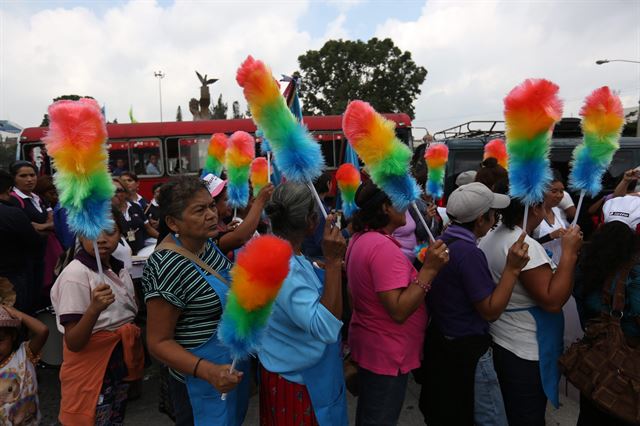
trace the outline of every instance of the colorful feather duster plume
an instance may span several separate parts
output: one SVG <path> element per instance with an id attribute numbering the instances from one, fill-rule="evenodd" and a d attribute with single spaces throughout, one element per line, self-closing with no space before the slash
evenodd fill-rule
<path id="1" fill-rule="evenodd" d="M 264 63 L 249 56 L 238 69 L 236 79 L 238 83 L 242 88 L 254 121 L 264 134 L 273 152 L 276 166 L 285 176 L 289 180 L 307 183 L 313 182 L 321 173 L 324 166 L 324 159 L 321 152 L 320 146 L 313 138 L 302 124 L 298 122 L 290 110 L 280 92 L 278 83 L 273 77 L 271 71 Z"/>
<path id="2" fill-rule="evenodd" d="M 441 199 L 444 194 L 444 184 L 446 164 L 448 160 L 448 155 L 449 151 L 447 145 L 440 143 L 434 143 L 429 146 L 425 153 L 425 159 L 428 170 L 428 174 L 426 188 L 426 193 L 430 195 L 435 199 Z"/>
<path id="3" fill-rule="evenodd" d="M 220 177 L 223 170 L 228 142 L 228 137 L 222 133 L 216 133 L 212 135 L 209 143 L 206 161 L 202 174 L 204 176 L 211 174 Z"/>
<path id="4" fill-rule="evenodd" d="M 364 162 L 366 169 L 374 183 L 387 194 L 395 207 L 399 210 L 403 211 L 418 198 L 420 191 L 417 184 L 409 172 L 409 165 L 412 154 L 410 149 L 397 139 L 394 131 L 395 127 L 394 123 L 384 118 L 367 103 L 357 100 L 351 102 L 344 113 L 343 122 L 343 130 L 353 148 Z"/>
<path id="5" fill-rule="evenodd" d="M 267 159 L 263 157 L 257 157 L 252 161 L 250 168 L 250 179 L 253 191 L 253 197 L 257 196 L 261 189 L 267 185 L 269 181 Z"/>
<path id="6" fill-rule="evenodd" d="M 424 244 L 417 245 L 414 249 L 414 253 L 419 262 L 424 263 L 424 261 L 429 245 L 428 243 L 422 243 Z"/>
<path id="7" fill-rule="evenodd" d="M 527 206 L 541 202 L 551 179 L 548 156 L 549 152 L 551 133 L 554 125 L 562 117 L 562 103 L 558 96 L 558 86 L 548 80 L 540 79 L 528 79 L 510 91 L 504 101 L 504 108 L 507 148 L 509 159 L 509 169 L 510 195 L 519 199 Z"/>
<path id="8" fill-rule="evenodd" d="M 226 153 L 225 163 L 227 171 L 228 204 L 233 208 L 242 208 L 247 205 L 249 197 L 249 184 L 248 182 L 251 162 L 255 159 L 255 142 L 253 137 L 249 134 L 243 131 L 236 131 L 231 135 Z"/>
<path id="9" fill-rule="evenodd" d="M 105 121 L 98 104 L 94 99 L 83 98 L 77 101 L 62 100 L 51 105 L 48 110 L 50 125 L 44 141 L 57 171 L 54 178 L 59 195 L 59 200 L 62 207 L 66 208 L 68 224 L 73 232 L 88 239 L 95 241 L 103 230 L 110 229 L 113 225 L 110 213 L 112 197 L 115 189 L 108 171 L 106 143 L 107 135 Z"/>
<path id="10" fill-rule="evenodd" d="M 347 218 L 351 217 L 358 209 L 358 208 L 355 202 L 355 194 L 361 182 L 361 178 L 360 173 L 354 165 L 349 163 L 344 163 L 337 169 L 335 177 L 342 197 L 342 208 L 344 213 Z"/>
<path id="11" fill-rule="evenodd" d="M 232 283 L 218 332 L 218 336 L 221 342 L 230 348 L 231 354 L 235 359 L 244 359 L 259 348 L 261 336 L 265 328 L 271 312 L 272 304 L 289 272 L 289 262 L 292 255 L 292 249 L 289 243 L 272 235 L 265 235 L 252 240 L 239 252 L 235 265 L 230 271 Z"/>
<path id="12" fill-rule="evenodd" d="M 255 132 L 256 138 L 260 138 L 260 149 L 261 153 L 266 155 L 267 153 L 271 153 L 272 151 L 270 144 L 268 140 L 264 135 L 264 132 L 259 128 Z"/>
<path id="13" fill-rule="evenodd" d="M 583 118 L 581 123 L 584 137 L 584 142 L 573 150 L 572 168 L 569 178 L 569 185 L 572 190 L 580 190 L 580 197 L 572 225 L 576 224 L 585 194 L 595 197 L 602 189 L 602 177 L 609 166 L 615 153 L 619 148 L 619 140 L 624 122 L 624 116 L 622 104 L 618 96 L 612 93 L 608 87 L 604 86 L 592 92 L 586 99 L 580 113 Z"/>
<path id="14" fill-rule="evenodd" d="M 609 166 L 615 153 L 619 147 L 619 140 L 624 122 L 623 108 L 619 97 L 612 93 L 608 87 L 604 86 L 592 92 L 586 99 L 580 113 L 583 118 L 581 123 L 584 136 L 584 143 L 576 147 L 573 153 L 572 169 L 569 178 L 569 185 L 572 190 L 583 191 L 591 197 L 596 196 L 602 189 L 602 176 Z"/>
<path id="15" fill-rule="evenodd" d="M 504 169 L 508 169 L 508 156 L 506 146 L 504 140 L 500 139 L 493 139 L 485 145 L 484 149 L 484 153 L 483 160 L 490 158 L 495 158 L 500 166 L 504 168 Z"/>

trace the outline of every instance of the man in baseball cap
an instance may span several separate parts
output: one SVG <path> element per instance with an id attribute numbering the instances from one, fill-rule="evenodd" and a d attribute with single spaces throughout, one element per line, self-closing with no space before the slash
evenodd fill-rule
<path id="1" fill-rule="evenodd" d="M 505 208 L 511 203 L 508 196 L 494 193 L 483 184 L 474 182 L 461 186 L 450 195 L 446 209 L 452 222 L 439 238 L 446 243 L 450 251 L 450 261 L 440 271 L 434 280 L 427 300 L 432 321 L 427 332 L 426 343 L 430 348 L 425 353 L 425 377 L 431 377 L 420 396 L 420 408 L 428 423 L 443 424 L 482 424 L 489 418 L 493 424 L 506 424 L 507 420 L 500 388 L 496 379 L 491 381 L 479 377 L 476 383 L 476 370 L 483 371 L 489 376 L 496 377 L 490 347 L 492 339 L 489 333 L 489 323 L 499 317 L 506 307 L 521 270 L 528 262 L 528 245 L 524 242 L 525 234 L 512 246 L 507 257 L 503 273 L 497 285 L 493 279 L 485 255 L 477 246 L 477 240 L 485 235 L 496 224 L 495 210 Z"/>
<path id="2" fill-rule="evenodd" d="M 603 214 L 605 223 L 613 221 L 619 221 L 624 223 L 637 233 L 640 229 L 640 196 L 634 195 L 627 195 L 622 197 L 616 197 L 609 200 L 603 205 Z"/>

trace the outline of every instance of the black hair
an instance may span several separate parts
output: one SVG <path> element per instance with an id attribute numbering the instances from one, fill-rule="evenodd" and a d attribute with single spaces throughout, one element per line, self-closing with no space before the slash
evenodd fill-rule
<path id="1" fill-rule="evenodd" d="M 56 190 L 52 176 L 48 175 L 40 176 L 37 179 L 36 185 L 33 191 L 40 196 L 43 197 L 45 193 L 51 190 Z"/>
<path id="2" fill-rule="evenodd" d="M 162 186 L 164 184 L 161 182 L 159 182 L 155 184 L 152 187 L 152 193 L 156 193 L 155 192 L 157 189 L 158 188 Z"/>
<path id="3" fill-rule="evenodd" d="M 32 163 L 28 161 L 23 160 L 19 160 L 14 162 L 10 164 L 9 170 L 11 174 L 14 179 L 18 172 L 19 170 L 24 167 L 31 167 L 36 174 L 38 173 L 36 166 Z"/>
<path id="4" fill-rule="evenodd" d="M 20 338 L 20 328 L 22 327 L 0 327 L 0 333 L 7 333 L 10 337 L 12 341 L 12 346 L 11 353 L 15 352 L 19 349 L 21 342 L 19 336 Z"/>
<path id="5" fill-rule="evenodd" d="M 5 170 L 0 170 L 0 194 L 3 194 L 9 191 L 13 184 L 13 178 L 10 173 Z"/>
<path id="6" fill-rule="evenodd" d="M 564 179 L 561 173 L 556 169 L 551 169 L 551 172 L 552 178 L 550 182 L 551 183 L 556 182 L 560 182 L 564 184 Z"/>
<path id="7" fill-rule="evenodd" d="M 491 157 L 484 160 L 481 165 L 476 174 L 475 181 L 483 184 L 493 191 L 499 182 L 506 182 L 508 185 L 508 171 L 499 165 L 497 159 Z"/>
<path id="8" fill-rule="evenodd" d="M 455 222 L 456 225 L 464 228 L 468 230 L 473 232 L 476 222 L 477 218 L 473 220 L 474 221 L 463 223 L 459 223 Z M 489 210 L 481 215 L 483 219 L 484 219 L 488 221 L 490 219 L 490 215 L 496 213 L 490 209 Z M 453 220 L 453 219 L 452 215 L 448 217 Z"/>
<path id="9" fill-rule="evenodd" d="M 411 162 L 412 175 L 413 175 L 417 182 L 421 187 L 426 184 L 427 176 L 427 167 L 426 162 L 424 156 L 427 145 L 426 143 L 419 146 L 414 150 Z"/>
<path id="10" fill-rule="evenodd" d="M 512 230 L 517 226 L 520 226 L 524 218 L 525 205 L 518 199 L 512 197 L 510 203 L 506 208 L 499 210 L 499 212 L 503 224 Z M 507 182 L 501 181 L 496 184 L 496 186 L 493 191 L 500 194 L 509 195 L 509 187 Z"/>
<path id="11" fill-rule="evenodd" d="M 323 172 L 313 183 L 313 184 L 317 192 L 320 194 L 324 193 L 329 192 L 331 180 L 332 180 L 331 175 L 327 174 L 329 173 Z"/>
<path id="12" fill-rule="evenodd" d="M 111 209 L 111 213 L 115 224 L 118 230 L 121 235 L 124 234 L 124 229 L 126 229 L 126 221 L 122 212 L 116 207 L 112 206 Z"/>
<path id="13" fill-rule="evenodd" d="M 389 217 L 383 210 L 384 204 L 392 204 L 387 195 L 381 190 L 370 180 L 360 185 L 356 193 L 355 198 L 356 204 L 360 209 L 353 215 L 352 221 L 352 225 L 354 232 L 361 232 L 368 229 L 375 230 L 385 227 L 389 222 Z"/>
<path id="14" fill-rule="evenodd" d="M 632 262 L 640 250 L 640 237 L 623 222 L 613 221 L 603 225 L 592 234 L 589 244 L 584 248 L 580 257 L 579 268 L 584 278 L 583 292 L 587 293 L 601 290 L 606 279 L 613 279 L 612 275 L 621 267 Z"/>
<path id="15" fill-rule="evenodd" d="M 202 180 L 195 176 L 177 176 L 172 178 L 162 185 L 158 199 L 160 213 L 159 228 L 159 235 L 158 240 L 159 242 L 171 232 L 166 223 L 166 218 L 169 216 L 176 218 L 181 218 L 184 210 L 197 192 L 203 189 L 208 192 L 206 185 Z"/>
<path id="16" fill-rule="evenodd" d="M 125 171 L 120 174 L 120 177 L 124 176 L 128 176 L 129 177 L 136 182 L 139 180 L 137 175 L 136 174 L 136 173 L 128 171 Z"/>

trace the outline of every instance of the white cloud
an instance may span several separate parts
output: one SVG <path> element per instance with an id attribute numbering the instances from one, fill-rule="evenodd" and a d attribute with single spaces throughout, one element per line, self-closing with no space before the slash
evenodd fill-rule
<path id="1" fill-rule="evenodd" d="M 391 37 L 400 48 L 411 51 L 416 62 L 426 67 L 429 72 L 416 105 L 416 124 L 428 127 L 431 131 L 438 130 L 474 119 L 502 119 L 502 99 L 514 85 L 529 77 L 545 77 L 560 85 L 560 93 L 565 102 L 565 116 L 576 116 L 584 97 L 592 90 L 605 84 L 620 91 L 624 105 L 637 105 L 640 89 L 640 67 L 632 64 L 619 64 L 595 65 L 596 59 L 617 57 L 640 60 L 640 3 L 631 1 L 584 1 L 567 2 L 515 2 L 501 1 L 455 2 L 427 1 L 416 21 L 408 22 L 389 20 L 377 28 L 376 33 L 379 37 Z"/>
<path id="2" fill-rule="evenodd" d="M 108 8 L 101 16 L 83 7 L 47 9 L 31 15 L 2 11 L 2 35 L 0 105 L 0 117 L 9 118 L 24 126 L 38 125 L 52 98 L 64 94 L 90 95 L 106 106 L 108 118 L 126 122 L 128 109 L 131 104 L 139 121 L 159 121 L 158 84 L 152 73 L 161 69 L 167 76 L 162 82 L 164 120 L 173 120 L 178 105 L 182 106 L 185 119 L 189 119 L 188 99 L 199 96 L 199 85 L 194 69 L 220 80 L 212 86 L 212 103 L 222 93 L 225 101 L 242 100 L 242 94 L 235 81 L 235 71 L 245 57 L 250 53 L 271 65 L 275 74 L 292 72 L 296 67 L 298 54 L 319 43 L 305 32 L 297 30 L 295 23 L 308 7 L 304 1 L 284 4 L 177 1 L 169 7 L 161 7 L 154 1 L 132 1 L 121 6 Z"/>

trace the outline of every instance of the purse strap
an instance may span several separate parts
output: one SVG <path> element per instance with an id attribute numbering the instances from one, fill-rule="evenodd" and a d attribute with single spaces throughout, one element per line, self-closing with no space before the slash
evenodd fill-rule
<path id="1" fill-rule="evenodd" d="M 611 294 L 607 284 L 604 285 L 602 291 L 602 301 L 605 306 L 610 306 L 610 315 L 616 314 L 617 319 L 622 317 L 625 305 L 625 301 L 626 283 L 635 262 L 630 262 L 630 263 L 622 267 L 619 272 L 613 292 L 613 297 Z M 607 283 L 611 282 L 607 279 Z"/>
<path id="2" fill-rule="evenodd" d="M 158 246 L 157 244 L 155 251 L 165 250 L 169 250 L 179 254 L 193 262 L 226 285 L 230 286 L 228 280 L 224 278 L 216 271 L 210 266 L 192 252 L 188 250 L 183 247 L 176 244 L 172 241 L 172 236 L 168 235 Z"/>

